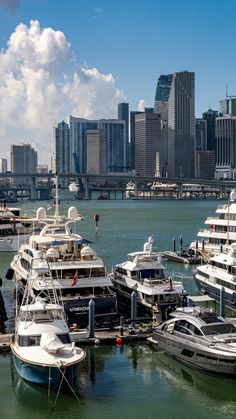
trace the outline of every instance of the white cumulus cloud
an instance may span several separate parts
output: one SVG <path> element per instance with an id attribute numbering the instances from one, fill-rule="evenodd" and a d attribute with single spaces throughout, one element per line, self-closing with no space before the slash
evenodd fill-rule
<path id="1" fill-rule="evenodd" d="M 147 101 L 143 99 L 140 99 L 138 105 L 138 110 L 143 112 L 145 109 L 146 106 L 147 108 Z"/>
<path id="2" fill-rule="evenodd" d="M 67 118 L 69 114 L 79 117 L 88 118 L 101 118 L 116 117 L 117 103 L 125 99 L 123 92 L 116 87 L 115 79 L 111 73 L 103 74 L 96 68 L 86 68 L 77 65 L 73 56 L 70 44 L 67 40 L 63 32 L 48 28 L 41 28 L 39 21 L 30 21 L 29 26 L 22 23 L 18 25 L 8 41 L 6 49 L 0 52 L 0 157 L 5 157 L 8 153 L 10 144 L 22 142 L 30 142 L 35 146 L 39 154 L 39 160 L 49 162 L 52 143 L 53 124 Z"/>

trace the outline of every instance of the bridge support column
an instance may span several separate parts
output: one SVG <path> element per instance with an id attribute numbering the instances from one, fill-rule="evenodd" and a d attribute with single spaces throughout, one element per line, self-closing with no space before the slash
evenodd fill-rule
<path id="1" fill-rule="evenodd" d="M 138 198 L 138 188 L 137 181 L 135 181 L 135 188 L 134 192 L 135 194 L 135 198 Z"/>
<path id="2" fill-rule="evenodd" d="M 36 178 L 34 177 L 33 176 L 30 180 L 30 198 L 31 200 L 35 200 L 36 198 Z"/>
<path id="3" fill-rule="evenodd" d="M 183 185 L 181 182 L 178 186 L 178 199 L 182 199 L 183 197 Z"/>
<path id="4" fill-rule="evenodd" d="M 83 180 L 85 191 L 85 199 L 87 199 L 87 200 L 91 199 L 91 193 L 89 189 L 89 182 L 88 178 L 84 178 Z"/>

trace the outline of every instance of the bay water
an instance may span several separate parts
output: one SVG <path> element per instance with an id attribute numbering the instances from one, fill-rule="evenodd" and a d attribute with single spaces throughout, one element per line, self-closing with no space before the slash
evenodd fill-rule
<path id="1" fill-rule="evenodd" d="M 17 419 L 40 418 L 102 418 L 159 419 L 200 418 L 236 418 L 236 380 L 206 374 L 189 368 L 144 343 L 133 345 L 86 347 L 87 356 L 80 369 L 80 379 L 79 402 L 71 392 L 60 394 L 55 407 L 52 409 L 56 396 L 55 392 L 48 393 L 47 389 L 30 385 L 19 378 L 11 364 L 11 356 L 8 352 L 0 354 L 0 413 L 2 418 Z M 126 260 L 128 252 L 142 250 L 144 242 L 152 235 L 154 241 L 154 250 L 172 250 L 174 236 L 178 250 L 181 235 L 183 240 L 183 248 L 187 249 L 191 241 L 196 238 L 198 230 L 203 227 L 206 217 L 214 214 L 217 205 L 225 203 L 217 200 L 112 200 L 73 201 L 65 199 L 62 203 L 61 213 L 65 213 L 70 205 L 76 206 L 79 212 L 84 215 L 86 219 L 71 227 L 93 242 L 92 246 L 104 260 L 109 272 L 116 263 Z M 7 330 L 11 332 L 14 321 L 13 314 L 13 282 L 3 279 L 14 253 L 0 253 L 0 275 L 3 280 L 2 293 L 4 297 L 8 314 Z M 166 266 L 169 273 L 182 280 L 187 291 L 194 295 L 197 291 L 191 272 L 192 267 L 179 264 L 168 264 Z M 30 202 L 24 201 L 17 204 L 25 213 L 30 214 L 40 206 L 47 207 L 49 202 Z M 94 214 L 99 214 L 98 233 L 95 231 Z"/>

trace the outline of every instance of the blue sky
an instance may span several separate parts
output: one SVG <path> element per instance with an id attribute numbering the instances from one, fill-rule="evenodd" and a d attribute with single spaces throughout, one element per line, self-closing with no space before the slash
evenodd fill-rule
<path id="1" fill-rule="evenodd" d="M 96 89 L 109 88 L 107 103 L 112 101 L 106 116 L 116 116 L 111 90 L 119 90 L 116 100 L 125 98 L 130 104 L 131 111 L 137 109 L 140 99 L 146 100 L 149 107 L 153 105 L 156 82 L 159 75 L 184 70 L 194 71 L 196 76 L 196 117 L 209 108 L 218 109 L 219 100 L 224 98 L 227 84 L 229 94 L 236 95 L 235 25 L 236 21 L 236 0 L 228 0 L 224 2 L 217 0 L 71 0 L 0 0 L 0 48 L 6 52 L 9 39 L 21 22 L 28 28 L 31 20 L 38 20 L 41 29 L 50 27 L 55 31 L 61 31 L 70 46 L 70 59 L 65 71 L 65 62 L 61 68 L 61 78 L 63 72 L 74 72 L 76 68 L 95 68 L 100 72 L 98 76 L 93 73 L 93 81 L 103 80 L 103 84 L 93 84 L 93 96 L 96 95 Z M 82 112 L 81 107 L 76 107 L 73 97 L 73 107 L 68 112 Z M 82 116 L 95 115 L 87 104 L 87 110 Z M 102 76 L 112 73 L 113 80 L 104 80 Z M 98 116 L 104 111 L 107 96 L 103 96 L 104 105 Z M 84 101 L 84 96 L 78 96 L 80 102 Z M 84 72 L 80 79 L 80 87 L 83 81 Z M 93 105 L 99 107 L 98 103 L 94 100 Z M 62 116 L 62 110 L 59 111 L 58 118 Z"/>

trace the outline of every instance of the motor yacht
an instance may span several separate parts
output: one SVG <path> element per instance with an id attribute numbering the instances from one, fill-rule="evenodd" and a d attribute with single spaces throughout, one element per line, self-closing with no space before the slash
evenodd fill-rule
<path id="1" fill-rule="evenodd" d="M 21 209 L 19 208 L 7 207 L 5 202 L 0 204 L 0 252 L 16 252 L 19 248 L 22 243 L 26 242 L 32 229 L 32 222 L 29 216 L 21 216 Z"/>
<path id="2" fill-rule="evenodd" d="M 230 196 L 229 203 L 217 207 L 215 216 L 208 217 L 205 221 L 206 228 L 200 230 L 198 233 L 199 240 L 196 240 L 191 243 L 190 248 L 194 250 L 197 253 L 213 256 L 220 253 L 223 250 L 228 250 L 230 245 L 236 241 L 236 191 L 232 189 Z"/>
<path id="3" fill-rule="evenodd" d="M 78 367 L 80 363 L 85 357 L 85 351 L 75 346 L 71 341 L 63 307 L 59 302 L 57 294 L 53 287 L 53 281 L 47 270 L 41 272 L 41 279 L 52 285 L 49 289 L 45 289 L 36 296 L 34 294 L 34 287 L 31 281 L 27 283 L 21 306 L 16 308 L 16 316 L 14 342 L 11 345 L 13 362 L 20 377 L 29 382 L 60 390 L 62 384 L 67 384 L 71 387 L 77 387 L 78 371 Z"/>
<path id="4" fill-rule="evenodd" d="M 177 306 L 185 304 L 187 294 L 181 281 L 176 281 L 169 275 L 165 274 L 165 268 L 161 263 L 161 254 L 152 251 L 153 241 L 152 237 L 149 237 L 148 241 L 144 244 L 143 251 L 135 252 L 128 254 L 128 260 L 117 265 L 111 275 L 114 290 L 117 296 L 118 302 L 118 311 L 127 316 L 130 317 L 131 296 L 134 290 L 137 292 L 137 313 L 138 317 L 144 317 L 150 320 L 167 319 L 169 312 L 174 310 Z"/>
<path id="5" fill-rule="evenodd" d="M 47 267 L 48 264 L 54 282 L 54 286 L 59 296 L 59 300 L 63 303 L 69 325 L 76 324 L 83 327 L 88 325 L 88 318 L 89 302 L 92 297 L 95 303 L 95 327 L 103 326 L 111 327 L 117 319 L 117 299 L 115 294 L 111 289 L 112 283 L 111 279 L 108 275 L 103 261 L 89 245 L 91 242 L 83 237 L 79 234 L 73 232 L 71 226 L 83 218 L 77 211 L 75 207 L 68 208 L 68 217 L 59 216 L 59 200 L 57 196 L 56 203 L 55 216 L 51 220 L 46 218 L 46 213 L 44 208 L 38 208 L 36 215 L 36 219 L 41 221 L 46 220 L 43 228 L 38 232 L 34 232 L 30 237 L 28 243 L 22 245 L 17 253 L 14 257 L 11 263 L 11 270 L 9 278 L 14 275 L 14 280 L 22 294 L 29 281 L 33 280 L 33 287 L 35 295 L 48 286 L 47 281 L 42 280 L 40 272 Z"/>
<path id="6" fill-rule="evenodd" d="M 148 339 L 151 344 L 187 365 L 204 371 L 236 377 L 236 329 L 234 325 L 227 320 L 220 316 L 212 309 L 208 309 L 197 307 L 186 307 L 171 313 L 171 318 L 158 326 L 154 330 L 151 337 Z"/>
<path id="7" fill-rule="evenodd" d="M 222 288 L 224 289 L 224 302 L 226 306 L 232 309 L 236 309 L 236 280 L 235 282 L 236 274 L 236 243 L 231 245 L 230 250 L 221 253 L 211 258 L 207 264 L 203 265 L 199 265 L 193 269 L 193 275 L 198 289 L 201 294 L 207 294 L 219 301 L 221 296 Z"/>

